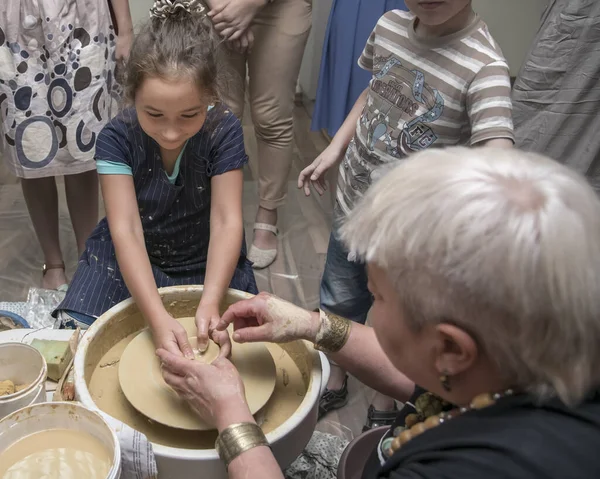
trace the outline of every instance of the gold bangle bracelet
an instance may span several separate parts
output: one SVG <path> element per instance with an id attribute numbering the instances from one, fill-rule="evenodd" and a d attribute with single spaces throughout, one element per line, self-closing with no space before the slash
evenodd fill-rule
<path id="1" fill-rule="evenodd" d="M 225 464 L 226 470 L 233 460 L 243 453 L 256 447 L 263 446 L 270 446 L 261 428 L 256 423 L 238 423 L 233 424 L 222 431 L 217 438 L 215 445 L 218 454 Z"/>
<path id="2" fill-rule="evenodd" d="M 348 340 L 351 328 L 351 323 L 349 320 L 336 315 L 319 310 L 321 321 L 321 326 L 317 334 L 314 348 L 328 354 L 336 353 L 342 349 Z"/>

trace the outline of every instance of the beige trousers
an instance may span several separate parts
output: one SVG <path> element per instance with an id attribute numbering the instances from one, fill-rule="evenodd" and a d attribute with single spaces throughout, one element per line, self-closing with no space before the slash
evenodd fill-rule
<path id="1" fill-rule="evenodd" d="M 257 143 L 259 178 L 259 206 L 272 210 L 282 206 L 286 197 L 288 177 L 291 169 L 293 148 L 293 110 L 297 81 L 307 39 L 311 28 L 312 0 L 275 0 L 258 13 L 253 23 L 252 28 L 255 38 L 254 46 L 250 54 L 244 55 L 231 52 L 229 58 L 231 70 L 236 77 L 229 91 L 225 93 L 225 101 L 239 118 L 243 117 L 246 84 L 245 79 L 249 77 L 249 100 Z"/>

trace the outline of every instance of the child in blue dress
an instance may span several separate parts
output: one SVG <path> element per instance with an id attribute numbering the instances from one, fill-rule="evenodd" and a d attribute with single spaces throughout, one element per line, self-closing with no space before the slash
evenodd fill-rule
<path id="1" fill-rule="evenodd" d="M 201 2 L 157 2 L 151 11 L 151 21 L 134 41 L 126 73 L 125 88 L 132 107 L 125 110 L 104 128 L 97 140 L 96 159 L 107 216 L 98 225 L 90 237 L 66 296 L 55 314 L 64 322 L 88 325 L 111 307 L 132 295 L 150 327 L 156 347 L 194 357 L 184 329 L 166 310 L 156 288 L 177 285 L 205 284 L 204 292 L 196 314 L 200 350 L 207 344 L 209 325 L 219 320 L 219 305 L 229 287 L 252 293 L 258 293 L 251 265 L 246 258 L 242 213 L 243 165 L 247 162 L 241 124 L 220 100 L 220 46 Z"/>

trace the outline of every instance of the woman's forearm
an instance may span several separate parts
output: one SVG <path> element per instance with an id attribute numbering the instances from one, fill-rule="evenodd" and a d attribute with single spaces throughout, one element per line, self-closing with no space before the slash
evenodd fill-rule
<path id="1" fill-rule="evenodd" d="M 119 268 L 131 295 L 135 301 L 140 311 L 152 328 L 166 312 L 158 291 L 145 245 L 141 224 L 139 229 L 134 226 L 115 228 L 111 231 L 116 253 Z"/>
<path id="2" fill-rule="evenodd" d="M 341 367 L 349 372 L 364 384 L 381 393 L 393 398 L 404 402 L 408 400 L 414 391 L 414 384 L 392 364 L 382 349 L 375 335 L 373 328 L 352 322 L 350 335 L 346 344 L 338 353 L 331 354 L 330 358 Z"/>
<path id="3" fill-rule="evenodd" d="M 133 35 L 133 26 L 132 19 L 130 11 L 129 0 L 111 0 L 113 7 L 117 24 L 119 35 Z"/>
<path id="4" fill-rule="evenodd" d="M 357 123 L 363 111 L 366 104 L 368 92 L 368 87 L 361 94 L 355 103 L 352 109 L 344 122 L 332 140 L 331 145 L 337 148 L 341 151 L 345 151 L 354 135 L 356 131 Z"/>
<path id="5" fill-rule="evenodd" d="M 247 479 L 248 477 L 266 479 L 283 479 L 283 474 L 273 454 L 269 448 L 265 446 L 259 446 L 248 450 L 231 461 L 228 468 L 228 475 L 229 479 Z M 254 423 L 255 421 L 246 406 L 232 408 L 229 412 L 221 414 L 216 424 L 219 435 L 225 429 L 235 423 Z"/>
<path id="6" fill-rule="evenodd" d="M 210 235 L 204 289 L 200 305 L 213 305 L 218 306 L 223 298 L 230 284 L 239 260 L 243 236 L 243 226 L 241 221 L 216 218 L 211 220 L 210 229 Z"/>
<path id="7" fill-rule="evenodd" d="M 283 479 L 284 477 L 280 467 L 277 462 L 273 454 L 269 448 L 265 446 L 260 446 L 249 450 L 243 453 L 233 460 L 229 466 L 228 471 L 228 475 L 229 479 L 246 479 L 250 477 L 254 478 L 269 479 Z"/>

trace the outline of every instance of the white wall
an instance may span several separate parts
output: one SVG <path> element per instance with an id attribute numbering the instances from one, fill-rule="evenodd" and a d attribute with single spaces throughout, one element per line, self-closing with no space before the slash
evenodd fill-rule
<path id="1" fill-rule="evenodd" d="M 511 69 L 511 73 L 515 77 L 518 73 L 540 24 L 542 13 L 548 4 L 548 0 L 473 0 L 474 8 L 488 25 L 492 34 L 501 47 Z"/>
<path id="2" fill-rule="evenodd" d="M 309 37 L 307 43 L 303 61 L 299 77 L 299 86 L 306 97 L 310 100 L 314 100 L 316 96 L 320 66 L 322 49 L 324 41 L 327 24 L 333 0 L 313 0 L 313 26 Z"/>

